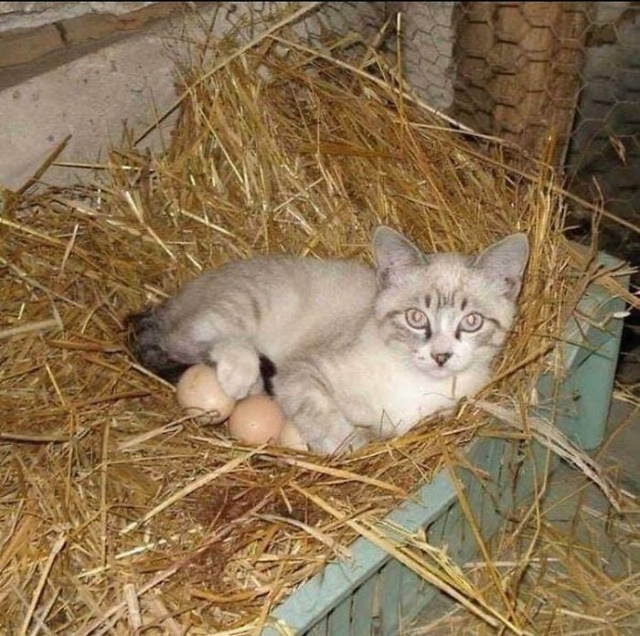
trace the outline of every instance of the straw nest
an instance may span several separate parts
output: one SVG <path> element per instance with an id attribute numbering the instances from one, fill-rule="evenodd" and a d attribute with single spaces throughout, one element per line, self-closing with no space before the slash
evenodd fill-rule
<path id="1" fill-rule="evenodd" d="M 380 65 L 372 74 L 293 45 L 267 40 L 260 50 L 236 56 L 210 76 L 194 73 L 166 152 L 154 158 L 129 149 L 112 152 L 99 186 L 47 191 L 35 197 L 7 196 L 0 222 L 0 266 L 3 271 L 1 334 L 2 488 L 0 502 L 0 614 L 9 633 L 96 633 L 113 628 L 119 633 L 154 625 L 173 634 L 255 630 L 271 607 L 330 560 L 343 556 L 355 533 L 344 518 L 378 519 L 459 452 L 488 417 L 469 402 L 452 419 L 426 422 L 402 438 L 370 446 L 354 455 L 333 460 L 279 449 L 243 447 L 229 438 L 223 427 L 207 428 L 180 415 L 171 387 L 138 367 L 125 349 L 124 316 L 175 292 L 182 283 L 226 260 L 270 252 L 369 259 L 368 243 L 372 227 L 383 222 L 404 231 L 426 250 L 478 250 L 510 232 L 526 231 L 533 250 L 522 297 L 522 311 L 506 352 L 496 366 L 497 382 L 484 393 L 485 400 L 511 399 L 525 404 L 540 368 L 593 271 L 576 261 L 562 236 L 563 205 L 549 169 L 529 164 L 502 145 L 464 135 L 404 96 Z M 332 515 L 316 502 L 325 501 Z"/>

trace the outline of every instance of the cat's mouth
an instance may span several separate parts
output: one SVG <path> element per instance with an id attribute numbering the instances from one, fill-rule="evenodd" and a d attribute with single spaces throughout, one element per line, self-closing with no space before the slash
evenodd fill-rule
<path id="1" fill-rule="evenodd" d="M 431 367 L 426 370 L 427 374 L 436 379 L 442 379 L 450 377 L 456 374 L 458 371 L 444 367 Z"/>
<path id="2" fill-rule="evenodd" d="M 424 372 L 431 377 L 435 379 L 442 379 L 450 377 L 460 372 L 460 369 L 454 368 L 450 365 L 440 366 L 430 361 L 420 357 L 415 358 L 416 363 L 420 370 Z"/>

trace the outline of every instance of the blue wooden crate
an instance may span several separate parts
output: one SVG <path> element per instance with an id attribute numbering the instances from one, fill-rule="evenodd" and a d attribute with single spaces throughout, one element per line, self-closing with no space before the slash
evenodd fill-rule
<path id="1" fill-rule="evenodd" d="M 333 562 L 304 584 L 271 613 L 272 624 L 262 630 L 263 636 L 286 634 L 317 636 L 390 636 L 398 633 L 401 626 L 426 608 L 441 593 L 387 553 L 364 538 L 358 538 L 350 547 L 352 558 L 347 562 Z M 612 297 L 603 287 L 594 284 L 590 286 L 580 303 L 578 313 L 591 319 L 572 318 L 567 328 L 562 351 L 566 372 L 559 385 L 550 375 L 542 376 L 537 386 L 541 403 L 553 401 L 557 425 L 569 438 L 586 450 L 598 447 L 604 435 L 621 335 L 622 320 L 610 317 L 613 313 L 624 310 L 624 300 Z M 535 487 L 535 474 L 539 477 L 556 466 L 559 460 L 538 443 L 532 443 L 524 462 L 513 442 L 495 438 L 479 438 L 469 447 L 468 456 L 470 463 L 489 474 L 489 479 L 482 481 L 467 470 L 458 469 L 457 473 L 477 524 L 485 540 L 491 537 L 505 520 L 507 514 L 530 497 Z M 449 555 L 461 564 L 475 557 L 479 551 L 468 521 L 459 504 L 454 486 L 448 473 L 442 471 L 428 484 L 419 489 L 412 498 L 391 512 L 386 518 L 411 533 L 424 528 L 432 545 L 447 545 Z M 600 262 L 607 267 L 618 263 L 615 259 L 601 254 Z"/>

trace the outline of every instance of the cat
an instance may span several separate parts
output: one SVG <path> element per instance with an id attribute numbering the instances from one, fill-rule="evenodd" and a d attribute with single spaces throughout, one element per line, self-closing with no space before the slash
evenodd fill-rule
<path id="1" fill-rule="evenodd" d="M 512 234 L 474 257 L 452 252 L 425 255 L 401 233 L 382 225 L 372 234 L 374 269 L 354 261 L 268 256 L 228 263 L 200 275 L 163 304 L 131 318 L 130 346 L 138 360 L 158 375 L 175 381 L 187 366 L 202 362 L 214 365 L 222 389 L 235 400 L 265 389 L 275 397 L 312 452 L 330 454 L 357 449 L 372 440 L 402 435 L 427 416 L 453 410 L 460 399 L 479 390 L 489 382 L 491 362 L 503 346 L 517 312 L 517 301 L 529 253 L 526 234 Z"/>

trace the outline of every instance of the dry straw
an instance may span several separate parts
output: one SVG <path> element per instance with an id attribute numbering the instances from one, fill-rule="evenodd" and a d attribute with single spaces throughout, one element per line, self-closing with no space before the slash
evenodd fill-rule
<path id="1" fill-rule="evenodd" d="M 589 489 L 588 475 L 577 472 L 569 475 L 565 472 L 561 480 L 552 480 L 547 493 L 544 483 L 528 508 L 514 512 L 513 520 L 504 526 L 490 544 L 491 559 L 466 563 L 462 569 L 467 584 L 492 607 L 502 607 L 502 599 L 506 595 L 517 622 L 523 631 L 533 634 L 569 635 L 596 634 L 636 634 L 640 629 L 640 530 L 637 505 L 621 516 Z M 454 633 L 474 635 L 495 633 L 487 623 L 459 607 L 451 607 L 439 616 L 421 620 L 405 629 L 407 636 L 437 635 Z M 627 401 L 635 405 L 618 429 L 614 429 L 597 455 L 604 454 L 610 441 L 640 414 L 640 400 L 625 391 Z M 499 589 L 490 576 L 491 569 L 499 571 Z"/>
<path id="2" fill-rule="evenodd" d="M 169 633 L 251 633 L 272 606 L 334 558 L 342 558 L 350 541 L 363 529 L 377 538 L 384 531 L 371 525 L 443 465 L 443 451 L 465 445 L 488 419 L 481 409 L 467 403 L 453 419 L 427 422 L 402 438 L 373 445 L 350 457 L 324 458 L 274 448 L 248 449 L 230 441 L 223 428 L 205 428 L 179 414 L 171 387 L 133 363 L 124 346 L 124 315 L 170 294 L 201 271 L 226 260 L 268 252 L 287 252 L 319 258 L 330 255 L 369 260 L 368 243 L 372 227 L 384 222 L 406 232 L 426 250 L 478 250 L 510 232 L 527 231 L 533 246 L 520 317 L 497 371 L 500 381 L 481 396 L 493 404 L 506 394 L 523 405 L 582 290 L 594 274 L 591 256 L 579 262 L 561 235 L 565 207 L 551 170 L 525 161 L 505 145 L 464 135 L 403 94 L 382 62 L 366 67 L 348 55 L 335 63 L 326 53 L 286 44 L 292 36 L 280 31 L 277 40 L 266 36 L 235 55 L 225 42 L 216 72 L 195 71 L 185 83 L 178 124 L 165 154 L 153 158 L 128 149 L 112 152 L 99 186 L 47 191 L 31 198 L 7 197 L 0 221 L 0 257 L 3 269 L 0 384 L 2 487 L 0 501 L 0 614 L 7 633 L 127 633 L 154 625 Z M 463 584 L 460 593 L 493 623 L 512 624 Z"/>

